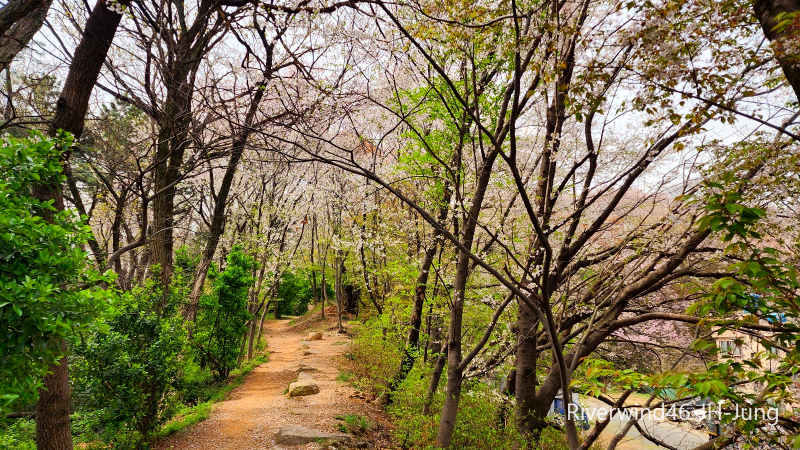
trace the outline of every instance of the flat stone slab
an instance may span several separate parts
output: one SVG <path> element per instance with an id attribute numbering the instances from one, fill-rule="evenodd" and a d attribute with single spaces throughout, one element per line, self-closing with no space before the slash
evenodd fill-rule
<path id="1" fill-rule="evenodd" d="M 289 384 L 289 397 L 294 397 L 311 395 L 319 393 L 319 387 L 313 380 L 309 379 L 298 379 L 298 381 Z"/>
<path id="2" fill-rule="evenodd" d="M 315 372 L 319 370 L 305 363 L 301 363 L 300 366 L 299 370 L 302 372 Z"/>
<path id="3" fill-rule="evenodd" d="M 298 376 L 298 380 L 307 379 L 313 379 L 312 374 L 311 374 L 307 372 L 300 372 Z"/>
<path id="4" fill-rule="evenodd" d="M 305 350 L 303 354 L 303 356 L 307 356 L 320 354 L 319 353 L 319 352 L 312 350 Z"/>
<path id="5" fill-rule="evenodd" d="M 302 445 L 314 442 L 340 442 L 346 444 L 351 443 L 351 436 L 341 433 L 329 433 L 300 426 L 294 425 L 281 427 L 277 435 L 276 444 L 283 445 Z"/>
<path id="6" fill-rule="evenodd" d="M 311 341 L 322 340 L 323 336 L 323 333 L 319 332 L 312 332 L 314 333 L 309 333 L 306 339 L 306 340 Z"/>

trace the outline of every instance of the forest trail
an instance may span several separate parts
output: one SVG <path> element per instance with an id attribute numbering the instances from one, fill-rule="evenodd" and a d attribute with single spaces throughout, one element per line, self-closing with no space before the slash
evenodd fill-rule
<path id="1" fill-rule="evenodd" d="M 268 362 L 260 365 L 247 375 L 243 384 L 232 391 L 224 401 L 216 404 L 208 419 L 161 442 L 155 447 L 159 450 L 191 450 L 313 449 L 320 448 L 318 444 L 312 443 L 301 446 L 281 446 L 274 444 L 279 428 L 290 425 L 297 425 L 326 432 L 337 432 L 337 425 L 343 423 L 335 417 L 346 414 L 358 414 L 368 418 L 372 424 L 384 425 L 387 421 L 377 406 L 351 396 L 356 390 L 352 387 L 336 380 L 339 375 L 338 360 L 348 347 L 349 338 L 333 329 L 320 329 L 324 322 L 312 322 L 309 329 L 297 330 L 303 326 L 293 327 L 288 319 L 266 322 L 264 329 L 270 354 Z M 314 368 L 313 377 L 321 392 L 314 395 L 289 398 L 286 392 L 287 386 L 299 376 L 301 363 Z M 302 344 L 308 331 L 323 331 L 323 339 Z M 304 355 L 309 349 L 316 354 Z"/>

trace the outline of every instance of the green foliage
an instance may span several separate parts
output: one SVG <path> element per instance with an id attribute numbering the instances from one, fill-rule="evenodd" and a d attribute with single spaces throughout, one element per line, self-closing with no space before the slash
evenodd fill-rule
<path id="1" fill-rule="evenodd" d="M 773 330 L 761 334 L 758 342 L 764 350 L 755 352 L 750 359 L 738 359 L 723 355 L 703 373 L 666 373 L 654 380 L 655 385 L 680 388 L 679 395 L 692 395 L 706 397 L 721 404 L 723 408 L 767 408 L 792 404 L 797 401 L 793 388 L 800 365 L 800 289 L 796 267 L 791 261 L 791 255 L 767 245 L 757 229 L 766 214 L 764 210 L 748 206 L 737 188 L 727 187 L 741 181 L 730 175 L 724 175 L 720 183 L 706 183 L 710 193 L 706 199 L 707 214 L 700 222 L 701 229 L 709 230 L 728 243 L 725 252 L 734 256 L 737 261 L 728 267 L 731 276 L 721 278 L 710 286 L 697 286 L 703 297 L 687 311 L 705 318 L 705 324 L 720 334 L 728 330 L 737 331 L 743 326 L 756 324 L 772 326 Z M 797 430 L 764 425 L 763 417 L 737 417 L 731 414 L 722 416 L 722 423 L 729 423 L 752 444 L 776 444 L 793 442 L 795 446 L 800 446 L 800 437 Z M 699 339 L 693 343 L 695 349 L 717 354 L 718 350 L 712 341 Z M 747 383 L 743 389 L 734 387 Z"/>
<path id="2" fill-rule="evenodd" d="M 36 450 L 35 437 L 35 421 L 32 419 L 20 419 L 11 421 L 8 425 L 0 424 L 0 450 Z"/>
<path id="3" fill-rule="evenodd" d="M 387 391 L 399 367 L 402 356 L 402 341 L 395 339 L 387 339 L 384 331 L 388 325 L 386 314 L 369 319 L 363 326 L 358 328 L 356 336 L 353 340 L 349 350 L 346 354 L 347 358 L 352 361 L 348 368 L 355 378 L 357 386 L 366 391 L 376 395 Z"/>
<path id="4" fill-rule="evenodd" d="M 373 426 L 365 417 L 355 414 L 347 414 L 345 415 L 340 415 L 336 416 L 337 419 L 343 421 L 344 423 L 338 425 L 339 431 L 356 435 L 360 435 L 363 434 Z"/>
<path id="5" fill-rule="evenodd" d="M 649 377 L 634 370 L 630 369 L 620 369 L 615 367 L 613 363 L 602 359 L 587 358 L 573 377 L 573 385 L 574 391 L 579 391 L 594 397 L 598 397 L 610 390 L 616 390 L 625 389 L 638 390 L 646 387 Z"/>
<path id="6" fill-rule="evenodd" d="M 170 422 L 163 427 L 159 434 L 161 438 L 167 437 L 183 429 L 191 426 L 203 420 L 207 419 L 213 407 L 214 401 L 210 400 L 191 407 L 185 406 L 177 411 L 177 415 L 179 419 Z"/>
<path id="7" fill-rule="evenodd" d="M 95 333 L 73 349 L 76 355 L 72 363 L 72 373 L 78 405 L 82 410 L 98 412 L 94 423 L 102 440 L 114 444 L 116 448 L 135 448 L 150 440 L 161 425 L 170 415 L 170 407 L 182 363 L 179 357 L 186 338 L 180 317 L 160 314 L 157 308 L 164 295 L 157 283 L 152 279 L 124 295 L 117 311 L 108 320 L 109 332 Z"/>
<path id="8" fill-rule="evenodd" d="M 183 274 L 193 275 L 199 263 L 200 255 L 191 253 L 189 249 L 185 244 L 176 250 L 175 255 L 174 266 L 181 269 Z"/>
<path id="9" fill-rule="evenodd" d="M 92 286 L 111 281 L 111 274 L 103 275 L 94 270 L 84 249 L 91 230 L 69 211 L 54 212 L 52 224 L 38 216 L 44 211 L 55 211 L 52 201 L 42 203 L 31 196 L 30 189 L 37 184 L 60 185 L 64 179 L 60 163 L 61 154 L 71 146 L 71 138 L 66 134 L 54 139 L 47 139 L 33 131 L 28 139 L 6 138 L 0 150 L 0 415 L 7 413 L 13 402 L 32 403 L 36 397 L 36 390 L 47 367 L 62 357 L 61 342 L 73 339 L 80 333 L 92 330 L 111 296 L 110 292 Z"/>
<path id="10" fill-rule="evenodd" d="M 451 448 L 476 449 L 524 449 L 567 450 L 568 446 L 563 432 L 551 428 L 543 429 L 537 442 L 531 442 L 517 432 L 513 422 L 514 411 L 512 402 L 500 395 L 496 388 L 480 382 L 465 380 Z M 398 332 L 394 323 L 401 319 L 389 317 L 402 309 L 395 310 L 388 307 L 384 314 L 370 319 L 357 328 L 349 350 L 345 355 L 348 359 L 347 372 L 341 372 L 337 379 L 349 382 L 374 395 L 378 395 L 386 391 L 398 370 L 402 355 L 404 342 L 404 329 Z M 444 402 L 444 391 L 441 385 L 435 393 L 432 402 L 430 415 L 421 414 L 431 379 L 432 363 L 436 359 L 434 355 L 426 365 L 420 358 L 404 381 L 399 385 L 393 396 L 393 401 L 387 409 L 394 425 L 394 440 L 402 449 L 434 449 L 439 423 L 439 414 Z M 349 432 L 347 421 L 341 426 Z M 486 323 L 476 316 L 476 323 Z M 447 381 L 444 374 L 440 383 Z"/>
<path id="11" fill-rule="evenodd" d="M 249 289 L 253 286 L 254 280 L 252 274 L 256 267 L 254 258 L 244 253 L 241 247 L 235 246 L 227 258 L 227 264 L 222 272 L 208 274 L 214 284 L 213 293 L 200 297 L 200 309 L 196 324 L 196 330 L 192 343 L 196 350 L 196 357 L 202 367 L 210 367 L 219 379 L 227 378 L 231 370 L 235 367 L 239 354 L 240 344 L 246 330 L 246 323 L 250 318 L 247 306 Z"/>
<path id="12" fill-rule="evenodd" d="M 282 275 L 278 291 L 278 315 L 302 315 L 308 312 L 308 306 L 313 300 L 313 291 L 310 276 L 305 272 L 296 272 L 287 271 Z M 333 291 L 329 290 L 330 297 L 333 297 Z"/>
<path id="13" fill-rule="evenodd" d="M 352 379 L 353 381 L 354 376 L 351 372 L 345 371 L 340 371 L 340 372 L 336 379 L 337 381 L 341 381 L 346 383 L 351 381 Z"/>
<path id="14" fill-rule="evenodd" d="M 195 405 L 206 401 L 210 399 L 210 395 L 213 395 L 211 387 L 216 383 L 210 368 L 204 368 L 199 365 L 191 355 L 187 355 L 182 364 L 182 376 L 178 382 L 177 388 L 181 394 L 182 402 L 188 405 Z"/>
<path id="15" fill-rule="evenodd" d="M 706 201 L 705 208 L 709 213 L 700 220 L 699 228 L 721 234 L 723 241 L 728 242 L 737 237 L 743 239 L 751 238 L 760 239 L 761 235 L 755 231 L 753 225 L 766 215 L 765 211 L 759 208 L 748 207 L 742 203 L 743 199 L 741 193 L 734 191 L 726 191 L 722 183 L 710 182 L 705 185 L 712 190 Z M 728 176 L 724 179 L 729 183 L 733 181 L 732 177 Z"/>
<path id="16" fill-rule="evenodd" d="M 452 442 L 452 448 L 487 449 L 517 449 L 530 448 L 559 450 L 568 448 L 561 436 L 551 436 L 549 432 L 543 434 L 542 442 L 526 447 L 526 440 L 518 434 L 510 417 L 504 424 L 501 415 L 501 406 L 504 401 L 495 389 L 480 383 L 465 383 Z M 420 414 L 430 381 L 428 368 L 418 368 L 418 364 L 394 396 L 394 401 L 388 410 L 396 427 L 395 438 L 402 448 L 413 449 L 433 449 L 435 444 L 439 421 L 439 413 L 444 400 L 444 394 L 442 388 L 437 391 L 431 409 L 434 413 L 428 416 Z"/>

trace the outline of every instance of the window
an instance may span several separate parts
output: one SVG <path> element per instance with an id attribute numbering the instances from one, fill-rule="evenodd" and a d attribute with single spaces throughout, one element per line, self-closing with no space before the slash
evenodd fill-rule
<path id="1" fill-rule="evenodd" d="M 720 349 L 721 353 L 729 355 L 737 356 L 741 356 L 742 352 L 741 345 L 737 344 L 732 340 L 722 340 L 717 342 Z"/>
<path id="2" fill-rule="evenodd" d="M 778 350 L 778 348 L 774 346 L 770 346 L 767 350 L 767 352 L 774 355 L 778 355 L 779 348 Z"/>

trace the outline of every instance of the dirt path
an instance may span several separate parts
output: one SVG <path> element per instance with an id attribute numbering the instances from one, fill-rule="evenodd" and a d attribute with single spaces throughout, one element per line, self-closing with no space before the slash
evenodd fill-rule
<path id="1" fill-rule="evenodd" d="M 229 394 L 226 400 L 216 405 L 209 418 L 189 429 L 163 441 L 156 448 L 160 450 L 217 449 L 306 449 L 319 448 L 317 444 L 287 447 L 275 445 L 276 434 L 281 427 L 289 425 L 298 425 L 326 432 L 337 432 L 336 425 L 343 423 L 336 419 L 336 415 L 357 414 L 367 417 L 374 424 L 386 423 L 379 409 L 374 405 L 352 397 L 355 389 L 336 380 L 339 373 L 337 358 L 347 350 L 348 336 L 337 334 L 335 330 L 324 330 L 323 339 L 307 343 L 308 348 L 303 347 L 302 342 L 308 331 L 294 331 L 287 320 L 269 322 L 264 329 L 270 353 L 269 361 L 259 366 L 247 375 L 243 384 Z M 288 384 L 297 378 L 302 363 L 317 369 L 313 374 L 314 381 L 318 384 L 320 392 L 314 395 L 290 398 L 285 394 Z M 304 355 L 307 349 L 317 354 Z"/>

